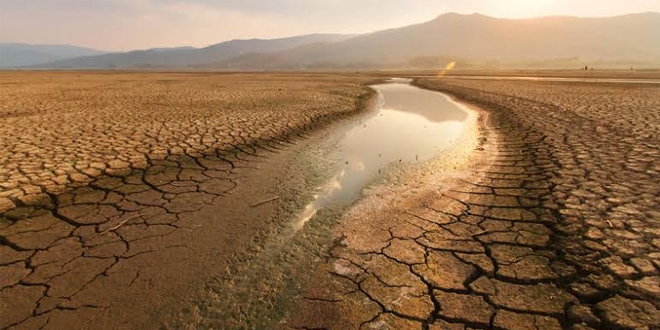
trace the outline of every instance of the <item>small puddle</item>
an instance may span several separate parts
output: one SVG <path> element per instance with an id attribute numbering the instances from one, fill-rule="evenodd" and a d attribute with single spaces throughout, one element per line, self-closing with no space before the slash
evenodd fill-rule
<path id="1" fill-rule="evenodd" d="M 378 92 L 379 101 L 375 111 L 355 125 L 349 128 L 339 142 L 339 151 L 342 161 L 339 172 L 328 182 L 320 187 L 313 200 L 294 221 L 294 229 L 299 231 L 320 209 L 338 206 L 345 206 L 359 197 L 360 192 L 367 184 L 384 171 L 393 163 L 417 162 L 427 160 L 453 144 L 462 132 L 468 114 L 443 94 L 418 88 L 410 85 L 408 79 L 391 79 L 392 83 L 370 86 Z"/>

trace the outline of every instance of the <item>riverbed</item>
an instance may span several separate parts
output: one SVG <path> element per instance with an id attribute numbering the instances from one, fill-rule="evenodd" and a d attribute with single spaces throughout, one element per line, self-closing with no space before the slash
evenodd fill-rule
<path id="1" fill-rule="evenodd" d="M 422 89 L 411 85 L 409 80 L 397 79 L 386 83 L 371 86 L 376 92 L 374 105 L 364 113 L 350 120 L 338 123 L 312 140 L 316 140 L 295 155 L 290 172 L 305 171 L 311 185 L 307 191 L 292 198 L 303 202 L 297 210 L 291 210 L 289 222 L 283 220 L 279 231 L 271 236 L 270 242 L 259 248 L 259 253 L 243 262 L 240 269 L 232 270 L 232 275 L 218 280 L 213 286 L 211 297 L 200 304 L 201 324 L 221 324 L 227 327 L 239 327 L 244 326 L 268 328 L 286 318 L 328 247 L 336 240 L 334 229 L 337 224 L 366 213 L 365 208 L 380 208 L 397 196 L 400 189 L 437 184 L 447 169 L 453 168 L 473 150 L 476 142 L 476 114 L 443 94 Z M 374 192 L 378 192 L 378 200 L 374 202 Z M 282 186 L 287 186 L 287 179 L 282 179 Z M 217 312 L 205 314 L 206 309 Z"/>

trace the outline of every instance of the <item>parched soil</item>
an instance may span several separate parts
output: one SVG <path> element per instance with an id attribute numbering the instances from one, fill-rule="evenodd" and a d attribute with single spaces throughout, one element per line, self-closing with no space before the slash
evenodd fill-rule
<path id="1" fill-rule="evenodd" d="M 445 73 L 448 75 L 470 76 L 468 75 L 486 76 L 521 77 L 545 77 L 568 78 L 602 78 L 635 79 L 656 79 L 660 78 L 660 70 L 654 69 L 630 70 L 618 69 L 620 70 L 602 70 L 598 69 L 594 70 L 531 70 L 453 70 Z"/>
<path id="2" fill-rule="evenodd" d="M 228 266 L 222 263 L 234 252 L 255 247 L 258 234 L 272 226 L 274 206 L 250 207 L 261 199 L 273 196 L 274 178 L 287 166 L 284 157 L 267 160 L 290 147 L 300 135 L 332 119 L 358 112 L 364 99 L 371 93 L 360 76 L 336 75 L 137 73 L 1 72 L 0 81 L 0 329 L 104 329 L 160 327 L 168 305 L 182 305 L 195 280 L 209 273 L 217 273 Z"/>
<path id="3" fill-rule="evenodd" d="M 125 176 L 131 169 L 144 169 L 158 161 L 174 156 L 196 157 L 222 150 L 230 150 L 251 145 L 268 148 L 268 142 L 294 131 L 311 126 L 321 118 L 351 112 L 355 107 L 355 100 L 366 92 L 366 88 L 358 84 L 361 78 L 347 76 L 206 74 L 74 73 L 20 73 L 2 72 L 0 79 L 0 213 L 13 208 L 15 203 L 32 204 L 39 203 L 37 196 L 43 193 L 58 194 L 70 187 L 83 186 L 104 174 Z"/>
<path id="4" fill-rule="evenodd" d="M 406 195 L 397 194 L 380 206 L 349 217 L 337 228 L 335 244 L 317 269 L 296 310 L 292 312 L 286 327 L 301 329 L 609 329 L 660 329 L 660 88 L 656 85 L 561 83 L 510 81 L 443 80 L 430 78 L 417 80 L 416 85 L 444 92 L 484 110 L 483 140 L 473 155 L 470 171 L 452 173 L 435 188 Z"/>
<path id="5" fill-rule="evenodd" d="M 0 81 L 0 329 L 92 329 L 179 328 L 180 324 L 212 325 L 207 328 L 222 328 L 226 311 L 213 309 L 190 311 L 192 321 L 175 319 L 199 288 L 205 289 L 217 274 L 233 279 L 232 262 L 245 260 L 242 251 L 261 248 L 263 233 L 283 219 L 278 208 L 294 201 L 283 194 L 276 203 L 256 204 L 277 195 L 277 185 L 299 183 L 287 170 L 298 153 L 291 142 L 332 119 L 357 112 L 368 93 L 368 78 L 355 75 L 167 73 L 51 73 L 1 72 Z M 393 329 L 660 329 L 660 89 L 655 85 L 449 80 L 428 78 L 417 80 L 417 85 L 447 93 L 483 109 L 482 137 L 467 166 L 451 172 L 433 189 L 410 188 L 382 205 L 351 213 L 336 229 L 336 240 L 316 269 L 296 309 L 277 312 L 289 320 L 280 327 L 344 329 L 356 328 Z M 219 301 L 242 310 L 241 302 L 218 291 L 208 290 Z M 251 324 L 250 313 L 239 324 Z M 305 267 L 290 272 L 308 272 Z M 285 274 L 263 275 L 286 278 Z"/>

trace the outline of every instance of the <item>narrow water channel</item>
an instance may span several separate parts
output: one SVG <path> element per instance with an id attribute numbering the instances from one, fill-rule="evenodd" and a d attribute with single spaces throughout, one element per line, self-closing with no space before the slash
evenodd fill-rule
<path id="1" fill-rule="evenodd" d="M 313 199 L 293 222 L 294 229 L 298 230 L 320 210 L 325 208 L 346 206 L 359 197 L 360 191 L 379 175 L 385 173 L 393 164 L 425 161 L 436 155 L 446 148 L 450 147 L 462 132 L 468 114 L 443 94 L 418 88 L 411 85 L 406 80 L 396 79 L 389 83 L 370 86 L 377 91 L 379 100 L 375 110 L 346 131 L 339 141 L 339 150 L 341 162 L 337 173 L 326 183 L 319 188 Z"/>

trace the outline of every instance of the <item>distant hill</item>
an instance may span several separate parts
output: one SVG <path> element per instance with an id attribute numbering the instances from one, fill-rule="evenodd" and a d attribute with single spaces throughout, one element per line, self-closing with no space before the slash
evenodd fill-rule
<path id="1" fill-rule="evenodd" d="M 36 45 L 20 43 L 0 43 L 0 68 L 6 68 L 33 65 L 65 59 L 86 56 L 98 55 L 105 52 L 88 48 L 69 45 Z"/>
<path id="2" fill-rule="evenodd" d="M 261 39 L 233 40 L 216 44 L 203 48 L 187 48 L 157 49 L 141 50 L 124 53 L 116 53 L 70 59 L 53 62 L 36 66 L 47 68 L 77 68 L 94 69 L 117 68 L 178 68 L 197 67 L 206 63 L 216 62 L 250 53 L 265 53 L 276 52 L 308 44 L 323 42 L 339 42 L 349 38 L 353 35 L 329 34 L 311 34 L 300 36 L 267 40 Z"/>
<path id="3" fill-rule="evenodd" d="M 660 31 L 660 13 L 646 13 L 604 18 L 549 17 L 529 19 L 499 19 L 477 14 L 463 15 L 450 13 L 442 15 L 429 22 L 362 35 L 341 42 L 312 45 L 270 54 L 252 54 L 213 63 L 212 67 L 221 68 L 271 69 L 282 68 L 436 68 L 452 60 L 464 66 L 535 67 L 554 67 L 582 65 L 586 62 L 622 66 L 639 65 L 660 66 L 660 38 L 655 31 Z"/>
<path id="4" fill-rule="evenodd" d="M 424 23 L 359 35 L 315 34 L 270 40 L 254 39 L 229 41 L 199 49 L 191 48 L 157 49 L 98 55 L 61 60 L 35 66 L 42 68 L 104 69 L 109 68 L 189 68 L 231 70 L 332 69 L 436 69 L 451 61 L 457 62 L 457 68 L 575 68 L 586 64 L 602 67 L 660 67 L 660 40 L 656 31 L 660 31 L 660 13 L 644 13 L 602 18 L 548 17 L 525 19 L 499 19 L 478 14 L 466 15 L 448 13 Z"/>

